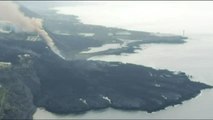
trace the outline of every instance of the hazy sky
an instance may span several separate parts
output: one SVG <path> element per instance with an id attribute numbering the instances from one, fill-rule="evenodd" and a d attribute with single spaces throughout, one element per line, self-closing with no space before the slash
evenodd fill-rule
<path id="1" fill-rule="evenodd" d="M 134 2 L 126 1 L 110 1 L 96 2 L 98 1 L 88 2 L 82 1 L 80 2 L 67 2 L 70 3 L 65 6 L 67 7 L 58 7 L 59 13 L 78 15 L 83 22 L 86 23 L 118 27 L 133 29 L 157 32 L 165 32 L 170 33 L 181 34 L 183 29 L 185 29 L 186 33 L 212 33 L 213 25 L 213 13 L 212 15 L 213 7 L 213 1 L 204 1 L 206 2 L 200 1 L 132 1 Z M 68 6 L 73 5 L 75 6 Z"/>
<path id="2" fill-rule="evenodd" d="M 118 27 L 136 30 L 140 30 L 154 32 L 162 32 L 167 33 L 182 34 L 183 29 L 187 33 L 213 33 L 213 13 L 212 15 L 213 7 L 213 1 L 130 1 L 70 1 L 26 1 L 22 1 L 21 3 L 30 8 L 37 10 L 38 8 L 42 9 L 53 8 L 57 8 L 60 13 L 75 15 L 80 16 L 80 18 L 84 23 L 102 25 L 114 27 Z"/>

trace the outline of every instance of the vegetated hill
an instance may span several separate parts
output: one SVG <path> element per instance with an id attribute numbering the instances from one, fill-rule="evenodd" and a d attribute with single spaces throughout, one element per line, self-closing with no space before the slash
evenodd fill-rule
<path id="1" fill-rule="evenodd" d="M 48 32 L 55 42 L 58 47 L 62 52 L 66 58 L 74 60 L 75 59 L 86 59 L 93 56 L 100 55 L 110 55 L 114 54 L 118 55 L 124 53 L 134 53 L 135 49 L 140 49 L 140 45 L 143 44 L 157 43 L 157 44 L 161 43 L 178 44 L 184 43 L 187 38 L 179 35 L 167 35 L 163 34 L 146 32 L 142 31 L 136 31 L 119 28 L 108 27 L 97 25 L 93 25 L 85 24 L 80 21 L 77 16 L 72 15 L 68 15 L 58 14 L 53 10 L 43 10 L 39 12 L 38 9 L 36 14 L 32 11 L 22 6 L 21 9 L 25 15 L 32 17 L 38 17 L 44 20 L 43 25 L 44 29 Z M 109 49 L 104 51 L 92 53 L 82 53 L 82 51 L 87 51 L 91 47 L 99 47 L 106 44 L 119 44 L 122 46 L 118 48 Z"/>
<path id="2" fill-rule="evenodd" d="M 108 55 L 126 53 L 134 53 L 135 50 L 140 48 L 139 46 L 142 44 L 148 44 L 153 43 L 160 44 L 158 43 L 178 44 L 185 43 L 185 39 L 187 39 L 188 38 L 182 36 L 176 35 L 170 35 L 158 34 L 140 31 L 135 31 L 118 28 L 105 27 L 103 26 L 83 24 L 83 23 L 77 21 L 76 17 L 71 16 L 67 15 L 62 15 L 54 13 L 52 13 L 47 16 L 45 15 L 43 16 L 44 20 L 44 28 L 45 28 L 56 43 L 56 44 L 66 57 L 72 59 L 79 59 L 91 57 L 97 55 Z M 99 47 L 106 44 L 119 44 L 122 46 L 121 47 L 93 53 L 81 53 L 82 51 L 86 51 L 91 47 Z M 57 18 L 54 16 L 58 16 Z"/>

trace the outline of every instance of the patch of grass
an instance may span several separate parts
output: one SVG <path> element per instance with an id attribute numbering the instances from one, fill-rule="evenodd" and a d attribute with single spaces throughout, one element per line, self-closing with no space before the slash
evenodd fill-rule
<path id="1" fill-rule="evenodd" d="M 6 94 L 7 92 L 5 88 L 1 87 L 0 89 L 0 114 L 2 109 L 1 108 L 3 108 L 5 102 Z"/>

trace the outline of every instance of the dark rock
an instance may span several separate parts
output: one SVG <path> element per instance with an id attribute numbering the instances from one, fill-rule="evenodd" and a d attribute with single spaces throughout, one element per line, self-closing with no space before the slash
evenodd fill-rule
<path id="1" fill-rule="evenodd" d="M 8 80 L 0 79 L 4 86 L 10 91 L 8 94 L 8 101 L 10 106 L 13 106 L 12 109 L 3 109 L 4 113 L 4 118 L 31 118 L 36 106 L 39 107 L 43 107 L 51 112 L 63 114 L 74 113 L 81 113 L 93 109 L 93 110 L 106 108 L 109 107 L 126 110 L 143 110 L 149 112 L 157 111 L 171 105 L 180 104 L 181 102 L 192 98 L 199 94 L 202 89 L 210 88 L 212 87 L 202 83 L 190 81 L 190 80 L 186 74 L 182 72 L 176 73 L 166 70 L 158 70 L 148 67 L 131 64 L 125 64 L 117 62 L 85 61 L 87 60 L 67 61 L 62 59 L 47 48 L 44 42 L 16 41 L 0 40 L 0 60 L 3 61 L 11 62 L 13 67 L 11 68 L 10 72 L 4 74 Z"/>

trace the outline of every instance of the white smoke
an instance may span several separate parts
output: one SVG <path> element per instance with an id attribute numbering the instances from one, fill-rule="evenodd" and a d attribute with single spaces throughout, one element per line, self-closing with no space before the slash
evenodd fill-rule
<path id="1" fill-rule="evenodd" d="M 26 16 L 19 10 L 19 6 L 13 2 L 9 1 L 1 1 L 0 4 L 0 20 L 10 22 L 14 24 L 20 28 L 21 28 L 22 31 L 27 32 L 37 32 L 45 41 L 51 50 L 56 54 L 62 58 L 65 59 L 61 54 L 59 50 L 52 39 L 51 38 L 48 34 L 42 27 L 42 20 L 37 18 L 30 18 Z"/>

